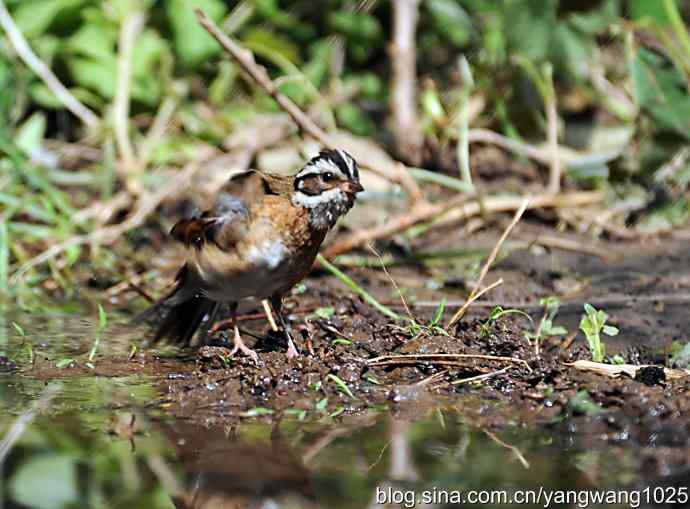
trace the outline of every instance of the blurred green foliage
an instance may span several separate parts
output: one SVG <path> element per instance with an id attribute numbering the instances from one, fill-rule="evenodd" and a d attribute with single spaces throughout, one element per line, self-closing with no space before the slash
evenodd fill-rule
<path id="1" fill-rule="evenodd" d="M 74 211 L 87 205 L 93 197 L 108 198 L 117 186 L 114 176 L 117 154 L 112 145 L 111 112 L 117 80 L 118 39 L 123 20 L 135 11 L 145 14 L 146 24 L 134 42 L 131 93 L 131 117 L 146 127 L 167 100 L 175 100 L 174 127 L 154 145 L 150 164 L 177 163 L 199 143 L 221 144 L 224 137 L 255 111 L 277 111 L 277 104 L 248 79 L 197 24 L 193 8 L 199 7 L 250 50 L 278 81 L 281 90 L 329 127 L 337 126 L 390 145 L 391 136 L 386 127 L 390 79 L 391 1 L 322 0 L 316 9 L 311 0 L 145 0 L 6 0 L 7 7 L 31 46 L 75 96 L 103 117 L 103 128 L 89 137 L 90 145 L 104 148 L 104 158 L 78 172 L 62 172 L 43 140 L 47 138 L 75 141 L 84 134 L 79 124 L 63 110 L 52 92 L 24 66 L 5 39 L 0 39 L 0 172 L 9 180 L 0 182 L 0 288 L 7 288 L 7 275 L 32 253 L 11 241 L 61 240 L 92 229 L 91 222 L 73 223 Z M 488 127 L 518 140 L 541 142 L 545 137 L 543 78 L 550 69 L 560 117 L 561 142 L 586 154 L 568 167 L 568 176 L 575 185 L 598 186 L 612 185 L 619 198 L 643 194 L 655 207 L 649 224 L 664 227 L 686 221 L 690 214 L 685 198 L 690 165 L 686 157 L 680 168 L 661 179 L 657 171 L 686 145 L 690 137 L 690 39 L 682 19 L 690 14 L 689 2 L 668 0 L 426 0 L 421 3 L 417 35 L 420 124 L 432 145 L 452 155 L 458 134 L 456 118 L 466 95 L 459 63 L 466 61 L 474 81 L 470 101 L 481 105 L 470 120 L 470 127 Z M 433 157 L 425 163 L 449 172 L 454 168 Z M 144 136 L 137 128 L 130 133 L 136 145 Z M 66 267 L 79 257 L 79 248 L 72 249 Z"/>

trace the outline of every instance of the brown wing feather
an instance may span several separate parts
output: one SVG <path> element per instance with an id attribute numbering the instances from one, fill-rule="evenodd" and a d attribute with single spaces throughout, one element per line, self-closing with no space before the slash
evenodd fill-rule
<path id="1" fill-rule="evenodd" d="M 285 195 L 290 192 L 292 179 L 288 177 L 266 174 L 253 170 L 232 176 L 224 186 L 220 189 L 218 197 L 212 208 L 201 215 L 179 221 L 170 232 L 173 237 L 187 246 L 199 249 L 207 242 L 213 242 L 222 250 L 229 251 L 246 235 L 250 217 L 251 205 L 263 200 L 265 195 Z"/>

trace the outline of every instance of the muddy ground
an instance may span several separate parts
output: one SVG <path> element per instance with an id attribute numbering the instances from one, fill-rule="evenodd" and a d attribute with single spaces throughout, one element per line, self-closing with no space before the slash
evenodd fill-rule
<path id="1" fill-rule="evenodd" d="M 161 396 L 149 405 L 190 424 L 222 429 L 250 417 L 312 419 L 328 415 L 339 418 L 383 408 L 412 420 L 434 406 L 460 408 L 466 419 L 488 429 L 545 427 L 575 434 L 589 446 L 620 445 L 615 451 L 637 450 L 643 479 L 687 479 L 690 469 L 690 380 L 666 380 L 660 370 L 644 370 L 637 380 L 627 377 L 613 378 L 574 369 L 566 363 L 591 358 L 582 333 L 575 335 L 585 301 L 605 310 L 621 332 L 617 337 L 604 337 L 608 355 L 619 355 L 630 364 L 666 365 L 672 341 L 686 342 L 689 318 L 690 255 L 683 237 L 597 245 L 603 256 L 539 246 L 540 226 L 528 222 L 519 226 L 505 253 L 489 274 L 488 283 L 501 277 L 505 282 L 472 307 L 464 319 L 445 333 L 422 326 L 420 330 L 384 317 L 333 278 L 317 270 L 305 281 L 305 288 L 289 297 L 285 305 L 300 336 L 301 357 L 288 360 L 281 335 L 270 334 L 258 308 L 245 308 L 242 326 L 249 343 L 252 335 L 258 337 L 259 365 L 244 357 L 227 358 L 228 350 L 217 346 L 183 351 L 142 349 L 130 356 L 123 352 L 97 364 L 96 375 L 110 376 L 144 372 L 157 378 Z M 450 299 L 439 324 L 444 324 L 462 301 L 473 281 L 449 277 L 442 283 L 428 284 L 440 271 L 434 267 L 393 263 L 389 268 L 390 278 L 379 269 L 351 268 L 347 271 L 359 284 L 406 317 L 407 313 L 390 279 L 405 290 L 406 302 L 416 322 L 429 325 L 441 295 Z M 543 341 L 539 355 L 524 334 L 535 326 L 519 314 L 508 314 L 494 321 L 486 320 L 493 305 L 528 311 L 536 325 L 542 314 L 539 298 L 558 294 L 563 303 L 554 323 L 566 327 L 569 333 Z M 39 360 L 27 375 L 43 379 L 93 373 L 78 360 L 62 370 Z M 473 236 L 473 248 L 486 251 L 492 247 L 497 233 L 490 231 Z M 135 292 L 124 292 L 117 302 L 134 302 Z M 332 316 L 316 316 L 314 310 L 332 307 Z M 591 245 L 586 239 L 562 235 L 583 245 Z M 461 354 L 465 357 L 428 357 L 430 354 Z M 400 355 L 377 362 L 373 358 Z"/>

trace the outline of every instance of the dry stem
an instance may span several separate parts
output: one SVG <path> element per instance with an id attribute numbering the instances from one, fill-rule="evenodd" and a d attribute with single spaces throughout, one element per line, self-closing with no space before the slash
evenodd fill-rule
<path id="1" fill-rule="evenodd" d="M 242 47 L 220 30 L 211 19 L 207 17 L 202 10 L 196 9 L 197 16 L 202 27 L 217 40 L 226 52 L 231 55 L 256 83 L 278 103 L 292 118 L 302 131 L 314 138 L 326 147 L 336 148 L 336 144 L 330 135 L 324 131 L 290 99 L 280 92 L 269 76 L 265 68 L 256 63 L 252 52 Z M 374 172 L 397 183 L 407 191 L 412 201 L 422 201 L 422 195 L 418 185 L 408 173 L 402 164 L 393 164 L 384 169 L 368 163 L 370 159 L 366 151 L 361 151 L 355 146 L 345 147 L 357 161 Z"/>
<path id="2" fill-rule="evenodd" d="M 50 69 L 32 50 L 18 27 L 7 10 L 3 0 L 0 0 L 0 24 L 4 29 L 11 44 L 21 59 L 46 85 L 62 104 L 88 127 L 95 130 L 100 124 L 100 119 L 95 113 L 73 96 Z"/>
<path id="3" fill-rule="evenodd" d="M 558 193 L 560 190 L 561 172 L 562 174 L 558 142 L 558 117 L 555 93 L 550 95 L 546 102 L 545 109 L 547 124 L 547 140 L 551 154 L 551 159 L 549 177 L 548 190 L 552 193 Z"/>
<path id="4" fill-rule="evenodd" d="M 463 316 L 467 308 L 478 296 L 480 287 L 490 267 L 497 257 L 502 245 L 511 231 L 519 221 L 525 211 L 530 203 L 530 199 L 528 198 L 523 200 L 522 204 L 515 214 L 511 222 L 507 227 L 497 242 L 483 266 L 477 281 L 465 304 L 459 309 L 448 323 L 446 329 L 451 326 Z"/>
<path id="5" fill-rule="evenodd" d="M 129 135 L 129 123 L 131 76 L 132 57 L 134 42 L 146 19 L 142 13 L 134 13 L 127 16 L 122 23 L 119 33 L 116 88 L 113 109 L 113 119 L 116 142 L 120 153 L 123 173 L 128 176 L 135 171 L 137 165 L 135 153 Z"/>
<path id="6" fill-rule="evenodd" d="M 385 355 L 365 360 L 369 366 L 377 366 L 395 364 L 413 363 L 426 362 L 433 363 L 437 361 L 442 362 L 445 360 L 451 361 L 461 359 L 476 359 L 503 362 L 508 362 L 523 365 L 529 372 L 533 372 L 527 361 L 513 357 L 478 354 L 463 354 L 441 353 L 435 354 L 407 354 L 409 355 L 397 354 Z"/>
<path id="7" fill-rule="evenodd" d="M 491 439 L 500 445 L 511 451 L 521 463 L 525 469 L 529 469 L 530 465 L 520 450 L 516 447 L 501 440 L 493 433 L 485 428 L 481 428 L 484 433 Z"/>
<path id="8" fill-rule="evenodd" d="M 430 221 L 438 216 L 443 215 L 434 226 L 446 225 L 459 220 L 466 219 L 483 213 L 513 211 L 519 208 L 524 201 L 522 197 L 509 196 L 487 197 L 483 199 L 483 210 L 477 200 L 471 201 L 472 195 L 461 195 L 437 204 L 426 203 L 417 205 L 411 210 L 388 220 L 382 225 L 366 229 L 361 229 L 349 235 L 338 239 L 325 249 L 323 253 L 324 257 L 329 258 L 342 254 L 364 245 L 369 242 L 390 237 L 420 223 Z M 535 196 L 528 205 L 528 209 L 545 208 L 575 207 L 587 205 L 601 201 L 603 197 L 601 192 L 580 192 L 556 194 L 547 194 Z"/>
<path id="9" fill-rule="evenodd" d="M 417 165 L 421 164 L 421 151 L 423 140 L 417 116 L 416 95 L 417 82 L 416 69 L 416 44 L 415 40 L 416 28 L 419 16 L 418 9 L 420 0 L 394 0 L 392 4 L 393 14 L 393 38 L 389 48 L 390 59 L 392 68 L 391 89 L 391 98 L 390 105 L 393 118 L 392 127 L 399 153 L 403 155 L 412 164 Z"/>

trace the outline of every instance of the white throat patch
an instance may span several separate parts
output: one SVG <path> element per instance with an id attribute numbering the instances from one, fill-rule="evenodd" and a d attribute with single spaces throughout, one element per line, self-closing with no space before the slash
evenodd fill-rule
<path id="1" fill-rule="evenodd" d="M 346 213 L 349 209 L 351 205 L 351 201 L 345 192 L 338 188 L 333 188 L 316 195 L 308 195 L 302 192 L 297 191 L 292 195 L 292 205 L 305 207 L 309 210 L 310 224 L 317 229 L 327 229 L 332 227 L 340 216 Z"/>

